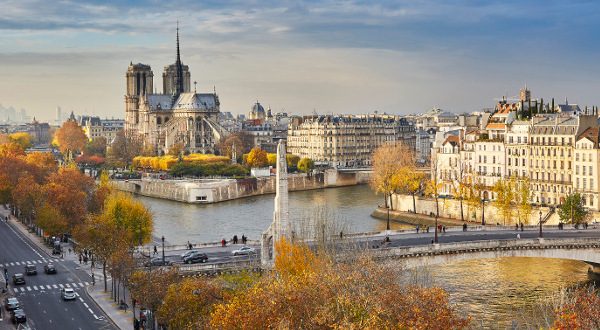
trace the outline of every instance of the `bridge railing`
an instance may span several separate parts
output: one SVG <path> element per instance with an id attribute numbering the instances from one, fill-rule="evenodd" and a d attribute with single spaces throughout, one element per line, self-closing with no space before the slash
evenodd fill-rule
<path id="1" fill-rule="evenodd" d="M 227 262 L 210 264 L 179 265 L 179 272 L 183 274 L 196 273 L 201 273 L 222 272 L 240 270 L 245 269 L 249 269 L 260 268 L 261 264 L 259 257 L 249 257 L 251 258 L 239 260 Z"/>

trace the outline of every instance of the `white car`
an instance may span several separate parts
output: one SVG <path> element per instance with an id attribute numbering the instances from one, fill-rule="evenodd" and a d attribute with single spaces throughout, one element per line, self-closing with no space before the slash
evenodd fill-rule
<path id="1" fill-rule="evenodd" d="M 64 301 L 65 300 L 73 300 L 77 298 L 75 291 L 71 288 L 64 288 L 62 289 L 61 290 L 61 295 Z"/>
<path id="2" fill-rule="evenodd" d="M 240 248 L 240 249 L 232 251 L 232 255 L 236 256 L 239 255 L 247 255 L 254 254 L 256 253 L 256 249 L 251 247 L 245 246 L 244 246 Z"/>

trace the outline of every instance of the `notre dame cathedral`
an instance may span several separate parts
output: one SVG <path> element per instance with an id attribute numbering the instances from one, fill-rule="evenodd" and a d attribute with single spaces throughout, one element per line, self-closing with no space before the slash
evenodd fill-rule
<path id="1" fill-rule="evenodd" d="M 214 153 L 215 144 L 226 132 L 218 123 L 220 101 L 216 93 L 197 93 L 194 86 L 194 92 L 190 91 L 190 74 L 188 66 L 183 64 L 180 59 L 179 30 L 177 28 L 177 54 L 175 63 L 164 67 L 163 77 L 163 94 L 157 94 L 153 92 L 153 73 L 149 65 L 130 63 L 126 75 L 126 86 L 125 105 L 126 111 L 125 128 L 127 134 L 142 136 L 145 146 L 154 147 L 158 154 L 164 154 L 175 144 L 181 143 L 188 152 L 195 153 Z"/>

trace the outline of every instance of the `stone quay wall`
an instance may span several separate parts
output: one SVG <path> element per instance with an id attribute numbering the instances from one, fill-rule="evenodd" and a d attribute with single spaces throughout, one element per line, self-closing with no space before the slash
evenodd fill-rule
<path id="1" fill-rule="evenodd" d="M 443 218 L 461 220 L 460 201 L 455 199 L 439 198 L 439 216 Z M 413 214 L 413 200 L 411 195 L 404 195 L 396 194 L 392 196 L 392 205 L 394 210 Z M 428 216 L 436 213 L 436 204 L 434 199 L 416 196 L 416 214 L 421 215 Z M 493 206 L 491 202 L 485 202 L 485 219 L 487 224 L 499 224 L 504 225 L 504 219 L 500 210 Z M 464 217 L 466 221 L 475 222 L 481 222 L 482 210 L 481 205 L 476 209 L 463 202 L 463 207 Z M 539 221 L 539 211 L 541 211 L 544 218 L 549 211 L 549 207 L 540 207 L 542 208 L 533 207 L 528 224 L 537 224 Z M 555 211 L 544 224 L 558 224 L 559 220 L 558 214 Z M 515 209 L 513 220 L 505 225 L 516 224 L 517 218 Z"/>
<path id="2" fill-rule="evenodd" d="M 274 194 L 276 190 L 276 176 L 239 179 L 210 179 L 162 180 L 147 178 L 141 180 L 113 181 L 117 189 L 146 196 L 190 203 L 214 203 L 257 195 Z M 288 174 L 288 191 L 299 191 L 362 184 L 368 182 L 370 175 L 361 172 L 340 174 L 338 171 L 327 171 L 310 175 L 302 174 Z"/>

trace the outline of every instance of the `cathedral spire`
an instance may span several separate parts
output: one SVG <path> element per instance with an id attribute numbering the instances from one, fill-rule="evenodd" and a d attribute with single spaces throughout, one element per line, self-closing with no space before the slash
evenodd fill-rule
<path id="1" fill-rule="evenodd" d="M 183 82 L 183 66 L 181 62 L 180 55 L 179 33 L 179 29 L 178 20 L 177 22 L 176 42 L 177 46 L 177 56 L 176 63 L 177 75 L 176 90 L 176 94 L 178 94 L 183 93 L 184 89 Z"/>

